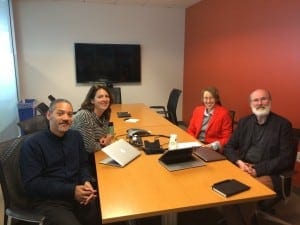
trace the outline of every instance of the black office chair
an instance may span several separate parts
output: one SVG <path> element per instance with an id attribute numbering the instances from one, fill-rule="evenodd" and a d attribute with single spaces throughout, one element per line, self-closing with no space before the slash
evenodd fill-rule
<path id="1" fill-rule="evenodd" d="M 178 102 L 180 96 L 182 91 L 174 88 L 174 89 L 171 90 L 168 101 L 167 105 L 167 109 L 165 106 L 150 106 L 150 108 L 155 109 L 157 113 L 163 114 L 165 118 L 166 118 L 171 122 L 176 125 L 178 125 L 177 115 L 176 113 Z"/>
<path id="2" fill-rule="evenodd" d="M 45 116 L 48 111 L 49 107 L 43 102 L 42 102 L 38 104 L 35 108 L 40 114 Z"/>
<path id="3" fill-rule="evenodd" d="M 113 101 L 112 102 L 116 104 L 122 104 L 121 89 L 120 87 L 108 87 L 109 90 L 113 98 Z"/>
<path id="4" fill-rule="evenodd" d="M 47 128 L 49 123 L 48 119 L 43 115 L 37 115 L 33 117 L 19 122 L 17 124 L 20 128 L 22 132 L 22 135 L 26 135 L 29 134 L 34 133 L 43 129 Z"/>
<path id="5" fill-rule="evenodd" d="M 30 201 L 25 195 L 22 183 L 21 178 L 19 167 L 19 159 L 20 149 L 23 142 L 26 136 L 20 136 L 22 137 L 15 138 L 11 140 L 0 143 L 0 180 L 4 201 L 4 225 L 18 224 L 16 222 L 26 222 L 32 224 L 38 224 L 42 225 L 45 217 L 44 216 L 34 212 L 28 208 Z"/>
<path id="6" fill-rule="evenodd" d="M 258 207 L 258 209 L 256 213 L 258 218 L 261 218 L 268 221 L 274 222 L 277 224 L 287 225 L 291 225 L 291 224 L 278 217 L 274 208 L 278 203 L 282 201 L 286 204 L 292 192 L 292 176 L 295 174 L 294 167 L 280 174 L 281 189 L 281 193 L 278 195 L 273 199 L 263 201 L 259 202 Z M 298 150 L 298 146 L 300 138 L 300 129 L 293 129 L 294 133 L 294 144 L 293 148 L 294 148 L 294 160 L 296 163 L 296 157 Z"/>

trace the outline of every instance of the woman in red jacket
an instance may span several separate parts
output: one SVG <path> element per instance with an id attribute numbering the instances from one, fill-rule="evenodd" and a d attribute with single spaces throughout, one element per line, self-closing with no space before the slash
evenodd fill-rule
<path id="1" fill-rule="evenodd" d="M 209 147 L 216 151 L 223 152 L 223 147 L 228 141 L 232 133 L 232 119 L 230 115 L 228 110 L 221 106 L 221 103 L 218 91 L 215 87 L 206 87 L 201 92 L 203 105 L 197 106 L 194 110 L 188 127 L 187 132 L 192 135 L 200 141 L 204 146 Z"/>

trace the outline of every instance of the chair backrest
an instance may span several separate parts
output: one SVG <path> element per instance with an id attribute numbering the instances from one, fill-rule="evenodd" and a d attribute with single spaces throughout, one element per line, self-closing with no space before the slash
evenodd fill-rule
<path id="1" fill-rule="evenodd" d="M 46 112 L 47 114 L 49 107 L 44 103 L 42 102 L 38 104 L 35 108 L 41 115 L 46 115 Z"/>
<path id="2" fill-rule="evenodd" d="M 229 110 L 229 113 L 232 120 L 232 132 L 234 130 L 235 120 L 235 111 L 233 110 Z"/>
<path id="3" fill-rule="evenodd" d="M 26 120 L 21 121 L 16 124 L 21 128 L 21 130 L 23 135 L 25 135 L 33 133 L 41 130 L 47 128 L 49 123 L 47 118 L 43 115 L 38 115 L 36 116 L 35 116 Z"/>
<path id="4" fill-rule="evenodd" d="M 293 140 L 293 155 L 291 165 L 291 167 L 280 176 L 282 180 L 282 184 L 285 186 L 281 188 L 283 189 L 282 195 L 281 197 L 285 200 L 291 195 L 292 189 L 292 181 L 293 175 L 295 172 L 294 168 L 296 162 L 298 149 L 300 137 L 299 130 L 297 129 L 293 129 L 293 135 L 294 133 Z"/>
<path id="5" fill-rule="evenodd" d="M 167 105 L 168 117 L 168 118 L 173 124 L 178 125 L 177 115 L 176 113 L 178 102 L 180 96 L 182 91 L 174 88 L 174 89 L 171 90 L 168 101 Z"/>
<path id="6" fill-rule="evenodd" d="M 294 145 L 293 148 L 294 149 L 293 154 L 293 158 L 292 156 L 293 161 L 291 164 L 291 166 L 290 171 L 288 171 L 286 172 L 291 174 L 288 177 L 291 179 L 286 179 L 285 177 L 281 177 L 281 179 L 285 179 L 284 186 L 285 184 L 283 196 L 284 199 L 290 196 L 290 195 L 292 191 L 292 186 L 293 176 L 295 172 L 295 167 L 297 158 L 297 154 L 300 149 L 300 129 L 296 128 L 293 128 Z"/>
<path id="7" fill-rule="evenodd" d="M 23 186 L 19 167 L 19 163 L 20 149 L 24 140 L 28 136 L 22 136 L 17 138 L 16 138 L 0 143 L 0 180 L 4 201 L 4 205 L 5 209 L 9 208 L 16 209 L 16 208 L 25 209 L 28 207 L 30 201 L 25 195 L 24 187 Z"/>
<path id="8" fill-rule="evenodd" d="M 117 104 L 121 104 L 122 102 L 121 92 L 121 88 L 119 87 L 110 87 L 108 88 L 113 98 L 113 103 Z"/>
<path id="9" fill-rule="evenodd" d="M 56 98 L 50 94 L 49 96 L 48 94 L 48 100 L 49 98 L 50 102 L 54 101 Z"/>

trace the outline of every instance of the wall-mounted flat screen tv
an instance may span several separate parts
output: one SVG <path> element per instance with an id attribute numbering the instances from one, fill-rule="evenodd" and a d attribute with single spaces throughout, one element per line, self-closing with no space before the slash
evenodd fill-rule
<path id="1" fill-rule="evenodd" d="M 76 82 L 80 84 L 81 83 L 134 83 L 141 82 L 141 56 L 140 45 L 134 44 L 102 44 L 80 43 L 75 43 L 75 54 L 76 76 Z"/>

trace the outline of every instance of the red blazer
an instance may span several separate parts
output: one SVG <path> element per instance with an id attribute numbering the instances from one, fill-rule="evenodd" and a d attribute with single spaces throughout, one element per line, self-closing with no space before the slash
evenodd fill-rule
<path id="1" fill-rule="evenodd" d="M 232 133 L 232 119 L 230 115 L 228 110 L 221 106 L 217 105 L 214 108 L 213 114 L 209 121 L 206 131 L 205 138 L 205 143 L 211 143 L 215 141 L 219 141 L 222 147 L 227 143 Z M 198 139 L 198 135 L 199 135 L 204 115 L 205 107 L 206 106 L 199 106 L 194 109 L 187 131 L 187 132 L 192 135 L 196 138 Z"/>

